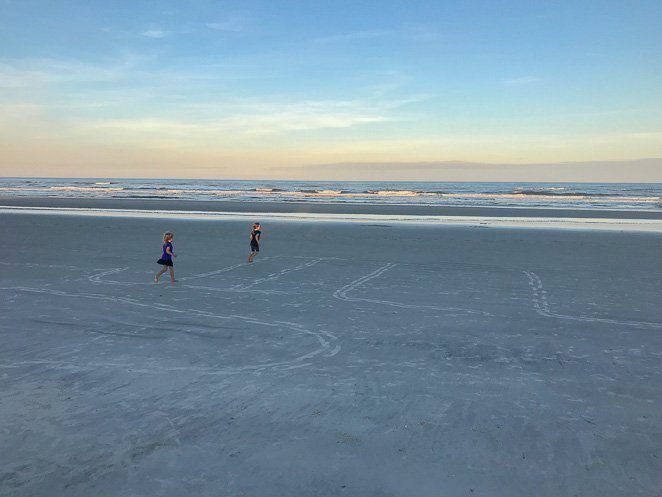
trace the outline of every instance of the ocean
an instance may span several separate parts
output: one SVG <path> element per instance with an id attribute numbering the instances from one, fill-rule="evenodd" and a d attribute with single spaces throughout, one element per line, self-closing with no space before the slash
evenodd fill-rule
<path id="1" fill-rule="evenodd" d="M 269 202 L 267 201 L 409 205 L 512 207 L 648 210 L 662 210 L 662 183 L 524 183 L 430 182 L 260 181 L 177 179 L 98 179 L 0 178 L 0 197 L 35 196 L 42 197 L 166 199 Z"/>

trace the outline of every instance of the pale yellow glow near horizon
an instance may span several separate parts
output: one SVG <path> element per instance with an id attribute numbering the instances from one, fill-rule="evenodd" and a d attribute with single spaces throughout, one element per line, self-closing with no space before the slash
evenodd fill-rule
<path id="1" fill-rule="evenodd" d="M 32 136 L 13 136 L 11 140 L 0 139 L 0 176 L 65 177 L 118 177 L 264 179 L 334 179 L 341 180 L 392 179 L 411 180 L 554 181 L 556 172 L 560 181 L 573 181 L 572 167 L 554 164 L 569 162 L 606 161 L 615 164 L 593 168 L 588 177 L 586 170 L 579 166 L 573 175 L 579 181 L 607 181 L 662 181 L 662 162 L 636 166 L 625 162 L 642 158 L 662 157 L 662 133 L 566 137 L 562 136 L 526 136 L 505 138 L 501 136 L 458 136 L 446 138 L 407 140 L 348 140 L 277 136 L 250 136 L 218 137 L 196 134 L 189 138 L 180 129 L 176 133 L 156 127 L 148 132 L 106 129 L 76 136 L 55 136 L 51 133 L 37 132 Z M 481 168 L 477 166 L 442 165 L 437 168 L 408 167 L 407 163 L 458 161 L 489 164 Z M 375 167 L 374 163 L 403 163 L 399 169 Z M 539 167 L 535 170 L 517 164 L 552 164 L 546 170 Z M 335 163 L 356 163 L 352 168 L 336 167 Z"/>
<path id="2" fill-rule="evenodd" d="M 161 119 L 105 120 L 60 119 L 50 117 L 40 106 L 28 105 L 3 106 L 4 115 L 0 117 L 0 176 L 65 177 L 217 178 L 238 179 L 432 180 L 517 181 L 605 181 L 662 182 L 662 162 L 635 164 L 626 161 L 662 157 L 662 132 L 549 134 L 503 132 L 490 134 L 449 134 L 400 131 L 397 122 L 386 130 L 373 128 L 385 120 L 369 112 L 351 113 L 344 106 L 308 103 L 300 105 L 300 109 L 263 114 L 256 113 L 211 121 L 182 121 Z M 560 163 L 592 161 L 612 162 L 601 167 L 572 167 Z M 442 164 L 437 167 L 410 163 L 447 161 L 477 163 L 485 165 Z M 551 164 L 547 167 L 517 166 L 517 164 Z M 351 167 L 339 166 L 335 163 L 352 163 Z"/>

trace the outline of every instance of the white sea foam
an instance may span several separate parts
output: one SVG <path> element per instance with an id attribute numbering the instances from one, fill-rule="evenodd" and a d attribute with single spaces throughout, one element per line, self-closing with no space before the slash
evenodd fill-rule
<path id="1" fill-rule="evenodd" d="M 555 184 L 394 182 L 327 182 L 171 180 L 95 179 L 37 179 L 1 178 L 0 183 L 0 194 L 7 196 L 43 196 L 101 198 L 160 198 L 192 200 L 318 202 L 406 205 L 543 207 L 662 210 L 662 184 Z"/>

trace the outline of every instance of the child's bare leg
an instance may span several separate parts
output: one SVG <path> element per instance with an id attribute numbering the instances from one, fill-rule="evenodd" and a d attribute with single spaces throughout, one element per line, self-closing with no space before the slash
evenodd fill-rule
<path id="1" fill-rule="evenodd" d="M 164 267 L 156 274 L 154 279 L 155 283 L 158 283 L 160 276 L 164 274 L 166 272 L 166 268 Z"/>
<path id="2" fill-rule="evenodd" d="M 255 256 L 255 252 L 251 252 L 249 256 L 248 257 L 248 262 L 251 263 L 253 262 Z"/>
<path id="3" fill-rule="evenodd" d="M 171 266 L 169 267 L 171 282 L 175 282 L 174 268 Z"/>

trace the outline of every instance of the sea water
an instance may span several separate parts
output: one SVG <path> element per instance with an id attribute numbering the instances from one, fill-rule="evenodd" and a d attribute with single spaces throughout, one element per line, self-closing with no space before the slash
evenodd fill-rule
<path id="1" fill-rule="evenodd" d="M 415 182 L 264 181 L 161 179 L 79 179 L 0 178 L 0 196 L 26 196 L 82 198 L 117 198 L 237 201 L 263 201 L 425 205 L 450 206 L 551 207 L 564 208 L 662 210 L 662 183 L 543 183 Z"/>

